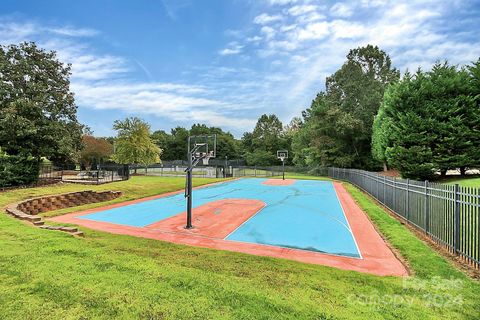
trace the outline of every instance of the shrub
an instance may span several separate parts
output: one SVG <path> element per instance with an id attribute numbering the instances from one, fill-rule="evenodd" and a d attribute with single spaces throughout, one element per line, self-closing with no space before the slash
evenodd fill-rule
<path id="1" fill-rule="evenodd" d="M 32 157 L 11 156 L 4 154 L 0 154 L 0 188 L 29 185 L 36 183 L 38 179 L 39 168 L 39 164 L 38 160 Z"/>

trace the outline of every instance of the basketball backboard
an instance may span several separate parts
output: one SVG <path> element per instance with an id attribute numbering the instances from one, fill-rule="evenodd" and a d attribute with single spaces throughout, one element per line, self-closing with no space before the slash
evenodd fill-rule
<path id="1" fill-rule="evenodd" d="M 277 153 L 277 158 L 281 160 L 282 162 L 286 159 L 288 158 L 288 150 L 278 150 Z"/>
<path id="2" fill-rule="evenodd" d="M 203 164 L 208 164 L 208 159 L 216 157 L 216 134 L 207 134 L 203 135 L 190 136 L 188 139 L 188 153 L 192 152 L 192 156 L 196 159 L 202 159 Z"/>

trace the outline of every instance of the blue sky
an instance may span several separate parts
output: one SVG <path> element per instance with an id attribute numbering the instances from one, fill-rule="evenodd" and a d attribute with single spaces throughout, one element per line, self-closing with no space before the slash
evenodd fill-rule
<path id="1" fill-rule="evenodd" d="M 151 123 L 153 129 L 168 130 L 176 125 L 187 126 L 199 122 L 228 129 L 237 136 L 252 129 L 258 117 L 264 113 L 276 113 L 285 124 L 307 107 L 318 91 L 324 88 L 325 77 L 335 71 L 344 61 L 349 49 L 370 43 L 379 46 L 391 55 L 394 65 L 403 72 L 421 67 L 427 70 L 435 61 L 447 59 L 456 64 L 465 64 L 480 58 L 480 1 L 417 0 L 413 1 L 363 0 L 355 1 L 273 0 L 91 0 L 74 1 L 54 0 L 44 1 L 2 0 L 0 4 L 0 44 L 36 41 L 44 48 L 57 51 L 61 60 L 72 64 L 71 90 L 75 92 L 80 121 L 90 126 L 97 136 L 113 135 L 112 124 L 114 120 L 129 116 L 139 116 Z"/>

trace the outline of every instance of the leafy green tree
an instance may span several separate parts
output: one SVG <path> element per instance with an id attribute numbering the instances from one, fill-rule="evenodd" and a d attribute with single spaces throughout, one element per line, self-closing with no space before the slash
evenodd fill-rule
<path id="1" fill-rule="evenodd" d="M 242 140 L 242 144 L 244 152 L 244 156 L 248 165 L 272 165 L 279 164 L 279 160 L 276 159 L 276 151 L 282 149 L 290 150 L 290 143 L 291 139 L 287 135 L 282 123 L 276 115 L 272 114 L 271 115 L 263 114 L 258 120 L 252 133 L 244 133 Z"/>
<path id="2" fill-rule="evenodd" d="M 115 147 L 115 152 L 112 158 L 117 162 L 125 164 L 140 164 L 146 166 L 151 164 L 160 162 L 160 156 L 162 151 L 155 143 L 151 137 L 150 132 L 150 125 L 144 121 L 136 117 L 132 117 L 124 120 L 115 120 L 113 128 L 117 131 L 117 135 Z"/>
<path id="3" fill-rule="evenodd" d="M 153 132 L 151 136 L 152 139 L 159 148 L 163 150 L 162 155 L 162 160 L 169 160 L 184 159 L 182 158 L 177 158 L 176 153 L 177 151 L 175 147 L 173 146 L 174 142 L 174 136 L 169 134 L 163 130 L 158 130 L 154 132 Z"/>
<path id="4" fill-rule="evenodd" d="M 347 60 L 338 71 L 326 79 L 326 91 L 318 94 L 312 102 L 311 107 L 303 113 L 304 119 L 304 124 L 298 133 L 298 137 L 293 137 L 294 153 L 294 161 L 298 164 L 321 165 L 330 165 L 346 167 L 356 167 L 370 169 L 376 168 L 378 164 L 371 155 L 372 124 L 382 101 L 384 92 L 388 85 L 397 81 L 400 73 L 394 68 L 388 55 L 377 47 L 366 45 L 368 46 L 351 50 L 347 56 Z"/>
<path id="5" fill-rule="evenodd" d="M 248 165 L 263 166 L 270 166 L 278 161 L 276 157 L 276 153 L 274 154 L 265 150 L 258 149 L 260 150 L 254 150 L 256 151 L 246 153 L 245 158 L 246 161 Z"/>
<path id="6" fill-rule="evenodd" d="M 480 151 L 477 144 L 480 139 L 480 114 L 478 106 L 478 89 L 476 89 L 476 70 L 478 63 L 468 68 L 459 69 L 446 63 L 436 63 L 430 72 L 417 71 L 415 75 L 406 74 L 401 81 L 389 88 L 385 94 L 384 101 L 375 121 L 374 130 L 374 144 L 373 155 L 380 160 L 386 160 L 388 164 L 398 169 L 404 177 L 420 179 L 427 179 L 432 178 L 435 172 L 439 171 L 443 174 L 450 169 L 460 169 L 463 174 L 468 166 L 476 166 L 480 164 Z"/>
<path id="7" fill-rule="evenodd" d="M 209 127 L 204 124 L 193 124 L 190 130 L 181 127 L 177 127 L 171 130 L 171 135 L 162 130 L 156 131 L 152 134 L 152 138 L 156 141 L 157 145 L 164 150 L 162 157 L 165 160 L 177 160 L 186 159 L 187 145 L 188 136 L 192 135 L 217 134 L 217 158 L 222 159 L 226 156 L 230 159 L 236 159 L 240 157 L 239 150 L 239 143 L 230 132 L 224 132 L 221 128 L 215 127 Z"/>
<path id="8" fill-rule="evenodd" d="M 217 135 L 217 158 L 222 159 L 226 157 L 229 159 L 236 159 L 240 158 L 238 143 L 230 132 L 224 132 L 221 128 L 217 127 L 208 127 L 204 124 L 193 124 L 190 130 L 190 135 L 215 134 Z"/>
<path id="9" fill-rule="evenodd" d="M 0 145 L 8 154 L 36 158 L 40 162 L 41 157 L 45 156 L 54 161 L 71 161 L 81 146 L 82 125 L 78 121 L 76 116 L 77 108 L 75 104 L 73 94 L 69 89 L 70 84 L 69 77 L 71 73 L 70 65 L 66 66 L 56 58 L 56 53 L 52 51 L 48 52 L 38 47 L 32 42 L 18 45 L 0 46 L 0 128 Z"/>

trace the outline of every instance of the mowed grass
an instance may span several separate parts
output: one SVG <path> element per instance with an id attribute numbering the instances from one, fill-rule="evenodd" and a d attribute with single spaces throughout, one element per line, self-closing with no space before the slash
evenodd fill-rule
<path id="1" fill-rule="evenodd" d="M 285 174 L 285 178 L 288 179 L 297 179 L 310 180 L 314 180 L 331 181 L 332 179 L 327 177 L 319 176 L 314 176 L 302 173 L 286 172 Z M 278 178 L 282 179 L 282 176 L 278 176 L 274 178 Z"/>
<path id="2" fill-rule="evenodd" d="M 0 319 L 477 319 L 480 312 L 480 285 L 455 269 L 452 265 L 422 242 L 357 189 L 348 185 L 348 189 L 381 231 L 409 262 L 415 274 L 407 279 L 392 277 L 382 277 L 279 259 L 177 245 L 159 241 L 103 233 L 82 228 L 86 233 L 86 238 L 75 238 L 63 233 L 35 228 L 0 213 Z M 0 193 L 0 205 L 46 193 L 59 193 L 83 189 L 120 190 L 125 193 L 121 201 L 179 189 L 183 187 L 184 179 L 164 177 L 135 177 L 128 181 L 93 187 L 69 185 L 20 190 Z M 213 180 L 197 178 L 195 183 L 205 183 Z"/>
<path id="3" fill-rule="evenodd" d="M 476 175 L 471 177 L 467 176 L 463 177 L 447 178 L 441 181 L 441 182 L 451 184 L 459 184 L 459 185 L 467 187 L 480 188 L 480 175 Z"/>

